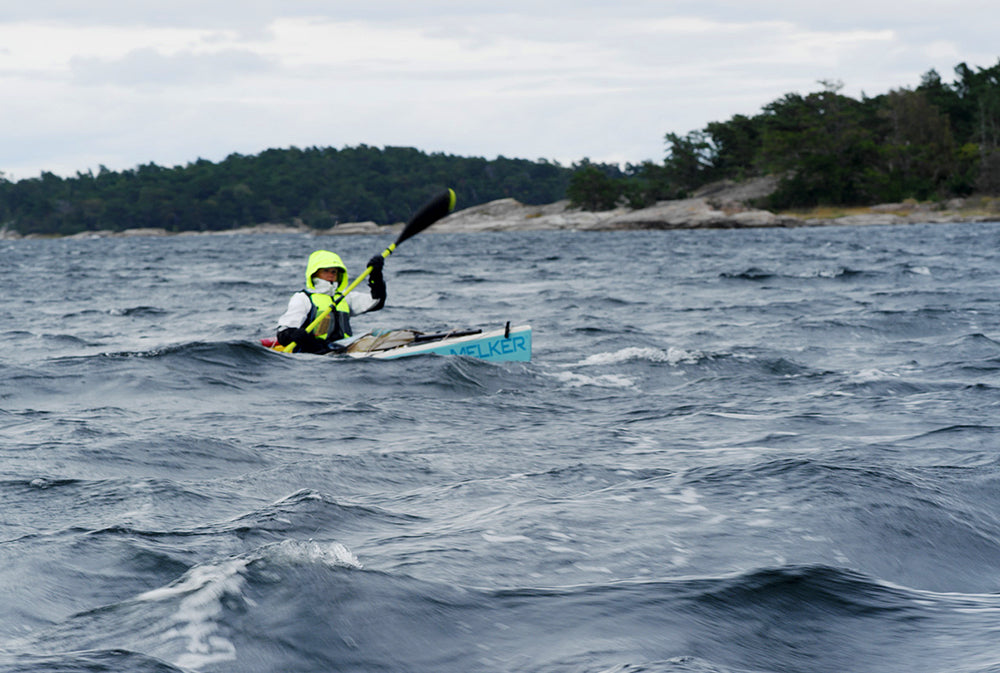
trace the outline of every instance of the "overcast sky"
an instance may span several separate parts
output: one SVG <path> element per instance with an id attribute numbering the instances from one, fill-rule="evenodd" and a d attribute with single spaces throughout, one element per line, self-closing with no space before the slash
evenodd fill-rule
<path id="1" fill-rule="evenodd" d="M 67 177 L 103 166 L 117 171 L 152 162 L 166 167 L 285 147 L 403 146 L 464 156 L 550 159 L 568 165 L 582 159 L 619 163 L 663 160 L 665 133 L 683 134 L 739 114 L 752 115 L 785 93 L 820 91 L 819 80 L 844 82 L 843 94 L 858 97 L 918 85 L 922 75 L 934 67 L 946 82 L 953 81 L 956 64 L 990 68 L 1000 58 L 1000 4 L 994 0 L 910 0 L 903 4 L 868 0 L 697 0 L 390 0 L 0 0 L 0 170 L 9 180 L 36 177 L 45 170 Z"/>

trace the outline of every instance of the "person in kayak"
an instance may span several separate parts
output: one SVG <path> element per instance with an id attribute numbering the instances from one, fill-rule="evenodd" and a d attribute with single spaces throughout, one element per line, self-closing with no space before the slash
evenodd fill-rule
<path id="1" fill-rule="evenodd" d="M 309 255 L 305 274 L 306 288 L 291 295 L 286 312 L 278 319 L 277 342 L 283 346 L 295 342 L 295 352 L 322 353 L 344 350 L 336 341 L 351 336 L 350 316 L 379 310 L 384 306 L 387 294 L 383 274 L 384 257 L 375 254 L 368 263 L 372 270 L 368 277 L 370 299 L 353 292 L 345 297 L 341 293 L 349 284 L 346 266 L 338 255 L 326 250 L 317 250 Z M 329 316 L 310 333 L 305 328 L 321 313 L 332 306 Z"/>

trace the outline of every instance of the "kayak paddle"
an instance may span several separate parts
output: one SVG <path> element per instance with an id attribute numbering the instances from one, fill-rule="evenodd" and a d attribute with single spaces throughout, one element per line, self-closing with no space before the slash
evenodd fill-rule
<path id="1" fill-rule="evenodd" d="M 421 232 L 450 213 L 454 209 L 456 202 L 455 192 L 449 188 L 424 204 L 411 218 L 404 227 L 394 243 L 390 244 L 381 254 L 383 260 L 389 257 L 402 242 Z M 337 293 L 329 309 L 323 311 L 304 329 L 311 334 L 317 327 L 329 314 L 335 305 L 352 291 L 372 272 L 373 268 L 369 265 L 355 280 L 348 285 L 342 293 Z M 290 354 L 296 346 L 296 342 L 291 342 L 281 350 Z"/>

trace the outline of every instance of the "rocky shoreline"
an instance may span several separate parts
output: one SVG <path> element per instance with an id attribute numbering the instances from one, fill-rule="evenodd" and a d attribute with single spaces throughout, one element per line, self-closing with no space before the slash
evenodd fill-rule
<path id="1" fill-rule="evenodd" d="M 512 199 L 505 199 L 473 207 L 454 213 L 434 226 L 438 232 L 533 230 L 560 229 L 603 231 L 646 229 L 720 229 L 774 227 L 883 225 L 904 224 L 1000 221 L 1000 198 L 955 199 L 945 203 L 920 203 L 913 201 L 862 208 L 820 209 L 796 213 L 777 213 L 756 208 L 751 204 L 773 192 L 777 184 L 775 177 L 765 177 L 737 183 L 728 181 L 708 185 L 686 199 L 659 202 L 650 207 L 636 210 L 623 208 L 599 212 L 582 211 L 570 207 L 567 200 L 544 206 L 523 205 Z"/>
<path id="2" fill-rule="evenodd" d="M 493 202 L 455 213 L 434 226 L 437 232 L 505 231 L 524 230 L 556 230 L 605 231 L 651 229 L 717 229 L 820 226 L 847 226 L 1000 221 L 1000 210 L 969 208 L 959 203 L 937 207 L 921 204 L 885 204 L 863 209 L 847 209 L 827 212 L 820 210 L 804 213 L 775 213 L 732 202 L 720 204 L 703 197 L 661 202 L 640 210 L 619 209 L 601 212 L 589 212 L 570 209 L 565 201 L 541 207 L 523 205 L 511 199 Z"/>
<path id="3" fill-rule="evenodd" d="M 755 208 L 751 204 L 774 188 L 774 180 L 763 178 L 739 183 L 725 182 L 705 187 L 686 199 L 659 202 L 647 208 L 635 210 L 624 208 L 595 212 L 572 208 L 567 200 L 540 206 L 523 204 L 513 199 L 503 199 L 457 211 L 434 225 L 428 232 L 445 233 L 464 233 L 541 230 L 606 231 L 672 229 L 717 229 L 820 226 L 851 226 L 970 222 L 1000 222 L 1000 198 L 954 199 L 943 204 L 910 201 L 861 208 L 815 209 L 807 212 L 777 213 Z M 185 235 L 223 235 L 289 233 L 306 233 L 316 235 L 367 235 L 399 232 L 403 225 L 379 225 L 373 222 L 340 223 L 329 229 L 311 229 L 300 223 L 286 224 L 266 224 L 224 231 L 172 233 L 162 229 L 131 229 L 119 232 L 105 231 L 89 231 L 71 236 L 77 238 Z M 39 238 L 35 235 L 22 236 L 15 231 L 1 228 L 0 239 Z"/>

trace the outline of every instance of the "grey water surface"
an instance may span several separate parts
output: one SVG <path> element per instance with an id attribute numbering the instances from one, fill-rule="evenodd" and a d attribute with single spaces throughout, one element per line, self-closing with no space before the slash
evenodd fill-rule
<path id="1" fill-rule="evenodd" d="M 1000 223 L 869 227 L 596 233 L 550 232 L 423 234 L 406 242 L 387 262 L 388 307 L 353 321 L 357 329 L 533 325 L 533 362 L 499 364 L 440 355 L 379 362 L 274 353 L 259 346 L 301 282 L 306 257 L 314 248 L 336 249 L 355 272 L 393 237 L 281 235 L 190 236 L 0 241 L 0 671 L 398 672 L 983 672 L 1000 669 Z"/>

